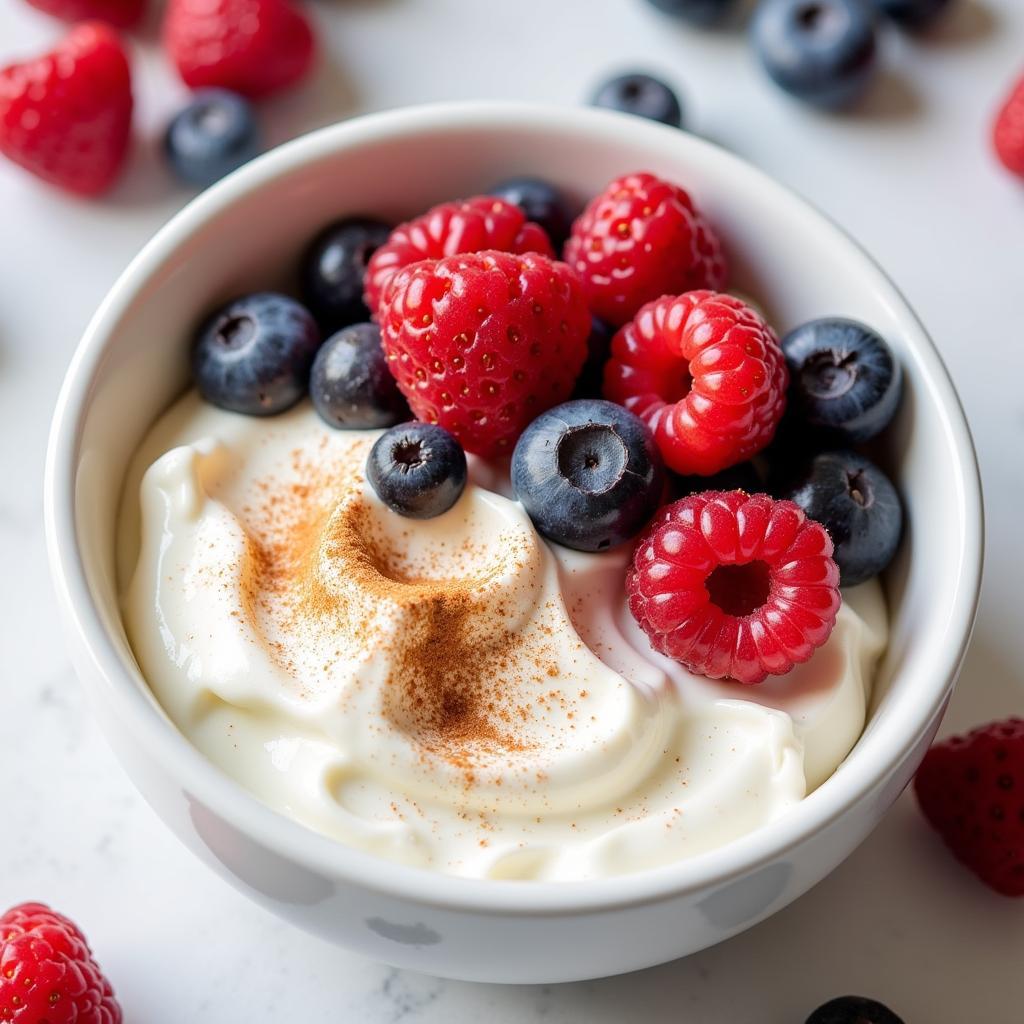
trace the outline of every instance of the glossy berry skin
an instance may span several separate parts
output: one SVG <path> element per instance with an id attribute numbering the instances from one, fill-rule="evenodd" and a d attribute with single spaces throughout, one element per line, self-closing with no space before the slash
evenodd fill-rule
<path id="1" fill-rule="evenodd" d="M 993 143 L 997 156 L 1005 168 L 1015 175 L 1024 178 L 1024 77 L 1020 77 L 999 110 L 993 128 Z"/>
<path id="2" fill-rule="evenodd" d="M 798 99 L 825 108 L 834 109 L 851 105 L 862 95 L 871 80 L 877 64 L 877 32 L 871 0 L 762 0 L 755 13 L 751 29 L 753 44 L 765 69 L 776 84 Z"/>
<path id="3" fill-rule="evenodd" d="M 122 1012 L 111 987 L 94 958 L 83 934 L 72 921 L 41 903 L 26 903 L 10 909 L 0 917 L 0 1021 L 25 1024 L 122 1024 Z"/>
<path id="4" fill-rule="evenodd" d="M 289 0 L 169 0 L 162 28 L 162 40 L 168 56 L 189 88 L 223 88 L 253 99 L 262 98 L 294 86 L 309 73 L 315 56 L 315 42 L 311 28 L 300 8 Z"/>
<path id="5" fill-rule="evenodd" d="M 1024 817 L 1021 813 L 1021 795 L 1024 791 L 1024 719 L 1014 717 L 977 728 L 965 736 L 956 736 L 934 745 L 925 757 L 913 783 L 921 810 L 955 856 L 991 888 L 1005 896 L 1024 897 Z"/>
<path id="6" fill-rule="evenodd" d="M 182 182 L 202 188 L 207 187 L 256 156 L 260 151 L 260 132 L 252 107 L 243 96 L 220 89 L 206 89 L 196 94 L 188 105 L 173 118 L 165 135 L 164 150 L 171 169 Z"/>
<path id="7" fill-rule="evenodd" d="M 538 224 L 546 233 L 556 252 L 560 250 L 568 235 L 573 218 L 567 197 L 553 184 L 542 179 L 527 177 L 520 177 L 502 181 L 488 190 L 488 194 L 502 199 L 519 207 L 528 221 Z"/>
<path id="8" fill-rule="evenodd" d="M 312 366 L 309 389 L 313 405 L 323 420 L 333 427 L 355 429 L 388 427 L 408 418 L 408 408 L 389 369 L 380 339 L 380 330 L 376 324 L 365 323 L 348 326 L 327 339 L 318 350 Z"/>
<path id="9" fill-rule="evenodd" d="M 649 430 L 643 422 L 622 407 L 603 400 L 581 400 L 564 403 L 540 415 L 526 429 L 515 446 L 511 467 L 512 488 L 542 535 L 566 547 L 593 552 L 609 549 L 636 535 L 645 526 L 660 505 L 664 487 L 662 460 Z"/>
<path id="10" fill-rule="evenodd" d="M 681 127 L 683 119 L 682 107 L 676 93 L 662 80 L 649 74 L 634 72 L 617 76 L 603 83 L 595 92 L 591 101 L 593 106 L 609 109 L 649 119 L 677 128 Z"/>
<path id="11" fill-rule="evenodd" d="M 799 505 L 808 516 L 825 526 L 835 543 L 835 560 L 840 567 L 842 586 L 854 586 L 881 573 L 890 563 L 899 545 L 903 528 L 903 511 L 898 492 L 883 471 L 864 456 L 848 451 L 821 452 L 797 468 L 785 487 L 780 490 L 781 495 Z"/>
<path id="12" fill-rule="evenodd" d="M 874 0 L 875 5 L 880 12 L 895 22 L 901 27 L 915 31 L 929 28 L 950 9 L 953 0 Z"/>
<path id="13" fill-rule="evenodd" d="M 875 332 L 859 322 L 843 318 L 823 318 L 805 323 L 786 335 L 780 342 L 790 374 L 789 401 L 792 415 L 813 432 L 816 441 L 829 445 L 843 445 L 864 442 L 876 436 L 889 425 L 900 403 L 903 381 L 901 365 L 885 341 Z"/>
<path id="14" fill-rule="evenodd" d="M 202 397 L 218 407 L 252 416 L 274 415 L 291 407 L 305 395 L 309 381 L 310 369 L 320 343 L 320 335 L 316 323 L 305 308 L 290 298 L 276 293 L 264 292 L 249 295 L 229 303 L 210 317 L 198 333 L 192 356 L 193 377 Z"/>
<path id="15" fill-rule="evenodd" d="M 0 69 L 0 152 L 41 179 L 79 195 L 94 196 L 109 190 L 122 169 L 129 146 L 133 104 L 130 69 L 120 38 L 112 28 L 98 22 L 87 22 L 74 27 L 50 54 Z"/>
<path id="16" fill-rule="evenodd" d="M 426 259 L 440 259 L 457 254 L 494 250 L 515 253 L 534 252 L 553 257 L 554 253 L 550 240 L 540 226 L 528 220 L 520 207 L 509 201 L 492 196 L 479 196 L 435 206 L 419 217 L 395 228 L 386 242 L 375 251 L 370 261 L 365 278 L 365 299 L 367 307 L 376 315 L 386 285 L 399 269 Z"/>
<path id="17" fill-rule="evenodd" d="M 535 253 L 519 255 L 493 251 L 459 255 L 406 267 L 393 278 L 380 308 L 381 335 L 391 369 L 416 418 L 448 428 L 466 450 L 487 457 L 510 455 L 521 432 L 538 414 L 568 398 L 586 356 L 591 319 L 578 280 L 567 266 Z"/>
<path id="18" fill-rule="evenodd" d="M 592 313 L 617 327 L 629 321 L 644 304 L 661 297 L 698 289 L 721 289 L 727 280 L 727 267 L 722 247 L 715 233 L 683 189 L 643 171 L 618 178 L 589 203 L 575 223 L 564 251 L 566 261 L 580 275 Z"/>
<path id="19" fill-rule="evenodd" d="M 303 256 L 301 268 L 301 288 L 304 301 L 314 314 L 324 330 L 329 331 L 370 319 L 370 313 L 363 301 L 364 280 L 371 257 L 388 239 L 392 229 L 384 222 L 362 217 L 352 217 L 332 224 L 317 235 Z"/>
<path id="20" fill-rule="evenodd" d="M 856 996 L 845 996 L 831 1000 L 814 1011 L 807 1020 L 805 1024 L 905 1024 L 902 1020 L 886 1006 L 874 1000 Z"/>
<path id="21" fill-rule="evenodd" d="M 373 445 L 366 464 L 367 479 L 382 502 L 399 515 L 416 519 L 433 518 L 449 510 L 463 493 L 467 478 L 467 464 L 464 451 L 452 435 L 437 425 L 418 422 L 408 422 L 387 430 Z"/>
<path id="22" fill-rule="evenodd" d="M 736 0 L 647 0 L 652 6 L 663 12 L 695 25 L 710 25 L 725 20 L 736 7 Z"/>
<path id="23" fill-rule="evenodd" d="M 840 606 L 839 571 L 832 558 L 832 543 L 826 531 L 790 502 L 774 500 L 764 494 L 707 491 L 664 506 L 638 541 L 626 582 L 630 610 L 656 650 L 698 674 L 712 678 L 730 678 L 749 685 L 789 671 L 795 664 L 807 661 L 830 635 Z"/>
<path id="24" fill-rule="evenodd" d="M 678 474 L 710 476 L 751 457 L 770 442 L 785 409 L 788 374 L 775 333 L 757 312 L 737 298 L 715 292 L 695 291 L 675 297 L 667 296 L 645 306 L 612 340 L 612 355 L 605 369 L 604 396 L 634 411 L 652 428 L 666 465 Z"/>
<path id="25" fill-rule="evenodd" d="M 141 19 L 146 7 L 146 0 L 27 0 L 32 6 L 44 12 L 72 23 L 91 20 L 101 21 L 119 29 L 133 28 Z"/>

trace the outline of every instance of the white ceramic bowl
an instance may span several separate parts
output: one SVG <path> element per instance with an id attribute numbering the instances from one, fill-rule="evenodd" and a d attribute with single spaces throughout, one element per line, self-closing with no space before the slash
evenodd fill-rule
<path id="1" fill-rule="evenodd" d="M 241 890 L 288 920 L 379 960 L 439 975 L 504 982 L 553 982 L 625 972 L 686 955 L 745 929 L 786 905 L 829 873 L 866 837 L 911 778 L 940 721 L 966 647 L 974 616 L 982 561 L 982 509 L 974 452 L 958 400 L 936 351 L 899 292 L 856 244 L 808 205 L 742 161 L 688 134 L 607 112 L 476 103 L 415 108 L 350 121 L 295 141 L 259 159 L 199 197 L 164 228 L 132 262 L 95 316 L 73 359 L 55 414 L 46 470 L 46 527 L 51 563 L 73 657 L 111 742 L 144 796 L 188 847 Z M 881 456 L 900 484 L 910 514 L 906 541 L 886 580 L 892 612 L 892 641 L 879 678 L 870 721 L 859 743 L 835 775 L 783 818 L 719 850 L 635 875 L 578 883 L 463 880 L 387 862 L 320 836 L 270 810 L 207 762 L 171 724 L 149 692 L 125 639 L 114 593 L 115 511 L 127 462 L 151 422 L 186 385 L 190 328 L 204 311 L 235 293 L 280 281 L 314 231 L 337 215 L 364 212 L 396 219 L 516 173 L 537 173 L 588 197 L 621 172 L 646 168 L 685 184 L 720 231 L 734 263 L 734 285 L 763 299 L 771 320 L 784 330 L 811 316 L 845 313 L 874 325 L 894 345 L 906 368 L 907 396 Z"/>

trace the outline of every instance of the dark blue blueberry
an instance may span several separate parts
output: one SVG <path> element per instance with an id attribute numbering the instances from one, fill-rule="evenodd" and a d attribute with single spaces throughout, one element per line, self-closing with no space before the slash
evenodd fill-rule
<path id="1" fill-rule="evenodd" d="M 755 48 L 767 72 L 778 85 L 797 98 L 825 108 L 837 108 L 851 104 L 865 91 L 876 65 L 877 35 L 872 0 L 762 0 L 752 21 L 752 35 Z"/>
<path id="2" fill-rule="evenodd" d="M 569 234 L 573 217 L 568 200 L 560 190 L 550 183 L 541 179 L 526 177 L 521 177 L 506 180 L 490 188 L 486 194 L 501 198 L 519 207 L 530 221 L 536 222 L 545 230 L 554 245 L 556 252 L 560 251 Z"/>
<path id="3" fill-rule="evenodd" d="M 541 534 L 562 545 L 584 551 L 602 551 L 629 539 L 645 526 L 661 502 L 664 484 L 664 468 L 651 432 L 640 419 L 619 405 L 601 400 L 568 401 L 538 416 L 521 435 L 513 453 L 511 471 L 512 488 Z"/>
<path id="4" fill-rule="evenodd" d="M 692 476 L 680 476 L 673 473 L 669 474 L 670 500 L 676 500 L 709 490 L 722 491 L 740 490 L 748 494 L 762 493 L 765 489 L 765 485 L 757 468 L 753 463 L 748 461 L 732 466 L 710 477 Z"/>
<path id="5" fill-rule="evenodd" d="M 164 143 L 167 159 L 176 176 L 188 184 L 203 187 L 210 185 L 256 156 L 260 151 L 260 133 L 252 107 L 245 98 L 227 90 L 207 89 L 196 93 L 191 102 L 172 119 L 166 133 Z"/>
<path id="6" fill-rule="evenodd" d="M 370 320 L 370 314 L 363 301 L 364 279 L 368 263 L 372 255 L 389 237 L 391 230 L 385 223 L 365 218 L 351 218 L 329 225 L 312 242 L 303 257 L 300 274 L 303 298 L 327 333 L 355 323 Z"/>
<path id="7" fill-rule="evenodd" d="M 736 6 L 736 0 L 647 0 L 651 5 L 666 13 L 696 25 L 710 25 L 724 20 Z"/>
<path id="8" fill-rule="evenodd" d="M 629 73 L 614 78 L 601 85 L 594 95 L 591 102 L 594 106 L 619 111 L 660 122 L 673 127 L 682 127 L 682 109 L 678 97 L 668 85 L 659 79 L 645 73 Z"/>
<path id="9" fill-rule="evenodd" d="M 266 292 L 252 294 L 229 303 L 208 319 L 199 332 L 192 353 L 193 376 L 203 398 L 224 409 L 256 416 L 273 415 L 289 408 L 306 394 L 310 369 L 320 343 L 319 330 L 312 316 L 301 304 L 283 295 Z"/>
<path id="10" fill-rule="evenodd" d="M 793 417 L 804 426 L 812 428 L 813 435 L 823 446 L 859 443 L 876 436 L 892 421 L 902 397 L 902 372 L 900 364 L 887 344 L 877 333 L 857 321 L 841 318 L 823 318 L 805 323 L 785 336 L 781 343 L 791 377 L 789 396 Z"/>
<path id="11" fill-rule="evenodd" d="M 574 387 L 572 398 L 577 399 L 600 398 L 602 394 L 604 369 L 610 355 L 611 342 L 616 329 L 597 317 L 592 317 L 592 326 L 588 341 L 588 352 L 586 360 Z"/>
<path id="12" fill-rule="evenodd" d="M 846 996 L 832 1000 L 815 1010 L 807 1020 L 805 1024 L 904 1024 L 901 1019 L 884 1005 L 873 1000 L 854 996 Z"/>
<path id="13" fill-rule="evenodd" d="M 371 322 L 349 326 L 334 334 L 320 347 L 312 366 L 309 389 L 314 407 L 325 422 L 336 428 L 384 428 L 408 418 L 409 410 L 388 367 L 386 357 L 382 347 L 379 327 Z"/>
<path id="14" fill-rule="evenodd" d="M 818 454 L 798 468 L 777 493 L 801 506 L 809 517 L 826 527 L 835 545 L 835 560 L 839 567 L 842 586 L 853 586 L 879 574 L 888 566 L 898 548 L 903 526 L 903 508 L 896 489 L 882 470 L 864 456 L 848 451 L 833 451 Z"/>
<path id="15" fill-rule="evenodd" d="M 902 27 L 915 31 L 927 29 L 951 8 L 951 0 L 874 0 L 875 5 L 882 13 Z"/>
<path id="16" fill-rule="evenodd" d="M 406 422 L 385 432 L 374 444 L 367 459 L 366 470 L 368 480 L 381 501 L 393 511 L 408 518 L 423 519 L 433 518 L 449 510 L 463 493 L 467 478 L 467 464 L 464 452 L 456 439 L 441 426 L 419 422 Z"/>

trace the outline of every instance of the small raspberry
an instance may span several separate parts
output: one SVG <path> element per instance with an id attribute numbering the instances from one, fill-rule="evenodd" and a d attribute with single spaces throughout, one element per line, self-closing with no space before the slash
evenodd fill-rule
<path id="1" fill-rule="evenodd" d="M 785 409 L 788 370 L 776 335 L 758 313 L 733 296 L 696 290 L 677 297 L 667 296 L 645 306 L 613 339 L 611 357 L 605 368 L 604 395 L 642 417 L 653 430 L 666 465 L 680 474 L 711 475 L 749 458 L 770 442 Z"/>
<path id="2" fill-rule="evenodd" d="M 165 49 L 185 83 L 193 89 L 212 87 L 229 89 L 254 100 L 293 86 L 309 72 L 315 55 L 315 41 L 311 27 L 303 13 L 288 0 L 169 0 L 162 31 Z"/>
<path id="3" fill-rule="evenodd" d="M 1024 177 L 1024 76 L 1015 85 L 1000 109 L 994 124 L 993 137 L 994 146 L 999 159 L 1008 170 L 1017 175 Z"/>
<path id="4" fill-rule="evenodd" d="M 95 961 L 83 935 L 72 921 L 42 904 L 27 903 L 12 908 L 0 917 L 0 1021 L 16 1024 L 120 1024 L 123 1016 L 111 986 Z"/>
<path id="5" fill-rule="evenodd" d="M 446 427 L 468 451 L 487 456 L 510 454 L 519 434 L 539 413 L 567 399 L 586 356 L 591 320 L 578 280 L 568 267 L 537 253 L 518 255 L 486 250 L 420 262 L 404 268 L 391 279 L 380 308 L 382 340 L 392 373 L 418 419 Z"/>
<path id="6" fill-rule="evenodd" d="M 123 164 L 129 144 L 133 102 L 128 61 L 115 30 L 94 21 L 76 26 L 52 52 L 36 59 L 6 67 L 0 73 L 0 152 L 37 176 L 74 193 L 92 196 L 110 188 Z"/>
<path id="7" fill-rule="evenodd" d="M 574 225 L 565 249 L 565 261 L 579 273 L 593 313 L 618 327 L 630 320 L 643 304 L 663 296 L 698 289 L 722 289 L 727 280 L 727 265 L 719 239 L 683 189 L 643 171 L 618 178 L 589 203 Z"/>
<path id="8" fill-rule="evenodd" d="M 397 271 L 406 266 L 427 259 L 439 259 L 457 254 L 493 250 L 515 253 L 536 252 L 549 257 L 555 256 L 549 237 L 540 226 L 526 219 L 520 207 L 494 196 L 480 196 L 434 206 L 424 214 L 395 228 L 386 242 L 375 251 L 368 265 L 365 280 L 365 302 L 371 311 L 376 313 L 386 284 Z"/>
<path id="9" fill-rule="evenodd" d="M 146 6 L 146 0 L 27 0 L 31 5 L 46 13 L 70 22 L 89 20 L 103 21 L 118 28 L 125 29 L 133 27 L 140 21 Z"/>
<path id="10" fill-rule="evenodd" d="M 746 684 L 758 683 L 769 674 L 780 675 L 809 658 L 831 633 L 840 604 L 839 571 L 832 558 L 833 544 L 824 528 L 811 520 L 792 502 L 774 500 L 763 494 L 749 496 L 741 492 L 706 491 L 664 506 L 638 541 L 626 582 L 630 610 L 655 649 L 696 673 L 712 678 L 732 678 Z"/>
<path id="11" fill-rule="evenodd" d="M 1024 719 L 1013 717 L 978 727 L 965 736 L 956 736 L 933 746 L 924 759 L 913 783 L 921 810 L 957 858 L 994 890 L 1006 896 L 1024 896 Z"/>

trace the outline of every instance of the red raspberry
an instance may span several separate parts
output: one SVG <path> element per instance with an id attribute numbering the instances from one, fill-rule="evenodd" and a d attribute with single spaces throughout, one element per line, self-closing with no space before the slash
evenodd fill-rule
<path id="1" fill-rule="evenodd" d="M 72 921 L 42 904 L 28 903 L 12 908 L 0 917 L 0 1021 L 24 1024 L 121 1024 L 122 1012 L 114 997 L 112 988 L 95 961 L 83 935 Z"/>
<path id="2" fill-rule="evenodd" d="M 839 570 L 832 558 L 833 544 L 823 526 L 807 518 L 795 503 L 742 493 L 707 491 L 664 506 L 638 541 L 626 582 L 630 610 L 656 649 L 696 673 L 713 678 L 729 677 L 748 684 L 760 682 L 767 674 L 780 675 L 809 658 L 829 637 L 840 605 Z"/>
<path id="3" fill-rule="evenodd" d="M 668 294 L 676 294 L 695 289 L 722 289 L 727 281 L 727 265 L 719 239 L 683 189 L 643 171 L 618 178 L 590 202 L 573 226 L 563 257 L 580 275 L 593 313 L 618 327 L 631 319 L 643 304 Z"/>
<path id="4" fill-rule="evenodd" d="M 140 21 L 145 9 L 145 0 L 27 0 L 31 5 L 44 12 L 71 22 L 75 22 L 92 19 L 106 22 L 118 28 L 131 28 Z"/>
<path id="5" fill-rule="evenodd" d="M 527 220 L 519 207 L 502 199 L 489 196 L 478 197 L 437 205 L 418 218 L 396 227 L 385 244 L 375 251 L 368 265 L 365 281 L 365 300 L 369 309 L 376 313 L 387 282 L 402 267 L 426 259 L 439 259 L 457 254 L 493 250 L 515 253 L 535 252 L 551 257 L 555 255 L 549 238 L 540 226 Z"/>
<path id="6" fill-rule="evenodd" d="M 996 152 L 1003 165 L 1014 174 L 1024 177 L 1024 76 L 1016 84 L 999 111 L 994 126 L 993 139 Z"/>
<path id="7" fill-rule="evenodd" d="M 185 83 L 192 88 L 217 87 L 233 90 L 253 99 L 260 98 L 294 85 L 310 71 L 315 53 L 315 43 L 312 30 L 304 15 L 287 0 L 170 0 L 164 20 L 162 34 L 164 46 Z"/>
<path id="8" fill-rule="evenodd" d="M 652 428 L 667 466 L 681 474 L 712 475 L 755 454 L 770 442 L 785 409 L 788 370 L 775 333 L 758 313 L 733 296 L 697 290 L 677 297 L 667 296 L 644 306 L 633 321 L 616 333 L 604 378 L 604 395 L 640 416 Z"/>
<path id="9" fill-rule="evenodd" d="M 510 454 L 518 435 L 539 413 L 567 399 L 586 356 L 591 320 L 579 282 L 568 267 L 536 253 L 516 255 L 493 250 L 419 262 L 400 270 L 391 280 L 380 308 L 382 340 L 393 373 L 414 414 L 423 421 L 440 424 L 456 436 L 466 450 L 485 456 Z"/>
<path id="10" fill-rule="evenodd" d="M 88 22 L 75 27 L 51 53 L 27 62 L 11 65 L 0 71 L 0 152 L 44 180 L 76 193 L 92 196 L 108 189 L 120 171 L 129 145 L 133 102 L 128 62 L 117 33 L 102 23 Z"/>
<path id="11" fill-rule="evenodd" d="M 1013 717 L 977 728 L 965 736 L 956 736 L 934 746 L 927 754 L 915 778 L 915 790 L 922 812 L 959 860 L 978 875 L 985 884 L 1007 896 L 1024 896 L 1024 719 Z"/>

